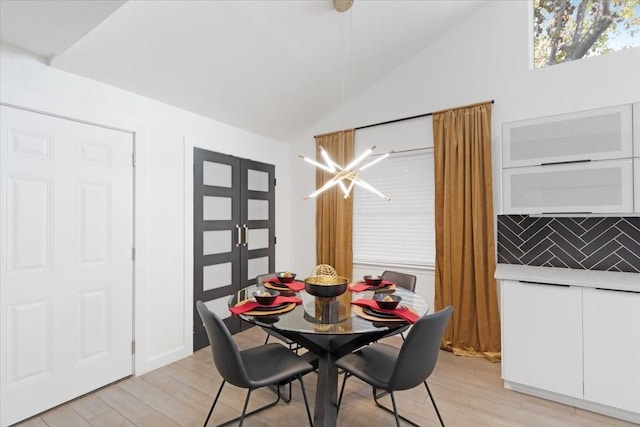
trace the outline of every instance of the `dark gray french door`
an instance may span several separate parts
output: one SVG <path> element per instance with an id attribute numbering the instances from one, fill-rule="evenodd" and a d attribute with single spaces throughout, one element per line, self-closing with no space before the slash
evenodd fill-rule
<path id="1" fill-rule="evenodd" d="M 194 147 L 194 332 L 194 351 L 208 345 L 208 340 L 195 306 L 195 301 L 202 300 L 208 307 L 222 318 L 232 333 L 239 332 L 242 328 L 241 320 L 231 316 L 227 306 L 228 298 L 254 282 L 257 275 L 275 270 L 275 166 L 205 150 Z"/>

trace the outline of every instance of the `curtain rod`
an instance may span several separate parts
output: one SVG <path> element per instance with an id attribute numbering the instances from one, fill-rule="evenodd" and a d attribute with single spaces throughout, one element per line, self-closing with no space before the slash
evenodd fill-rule
<path id="1" fill-rule="evenodd" d="M 427 113 L 413 116 L 396 119 L 377 123 L 355 127 L 354 130 L 359 130 L 367 128 L 390 124 L 398 122 L 405 121 L 425 117 L 432 116 L 433 114 L 454 109 L 454 108 L 446 109 Z M 486 103 L 487 102 L 494 104 L 496 100 L 492 100 L 484 102 L 478 103 L 457 107 L 455 109 L 469 107 Z M 329 134 L 328 133 L 316 135 L 313 137 L 315 138 Z M 333 131 L 329 133 L 334 133 Z"/>
<path id="2" fill-rule="evenodd" d="M 372 127 L 383 125 L 420 118 L 425 117 L 432 116 L 433 114 L 454 109 L 469 107 L 486 103 L 485 101 L 480 103 L 470 104 L 468 105 L 441 110 L 427 113 L 413 116 L 396 119 L 367 125 L 356 127 L 355 126 L 354 130 L 359 130 Z M 496 100 L 486 101 L 494 104 Z"/>

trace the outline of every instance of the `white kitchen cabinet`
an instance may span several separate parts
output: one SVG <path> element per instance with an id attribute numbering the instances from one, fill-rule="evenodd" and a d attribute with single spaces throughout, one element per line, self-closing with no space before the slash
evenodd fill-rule
<path id="1" fill-rule="evenodd" d="M 591 160 L 599 160 L 632 157 L 632 105 L 618 106 L 507 123 L 503 124 L 503 167 L 507 168 L 538 165 L 552 163 Z"/>
<path id="2" fill-rule="evenodd" d="M 500 280 L 502 343 L 502 373 L 506 388 L 626 420 L 640 425 L 640 274 L 634 273 L 581 270 L 561 268 L 498 264 L 494 276 Z"/>
<path id="3" fill-rule="evenodd" d="M 611 213 L 632 212 L 634 207 L 633 160 L 623 159 L 541 166 L 509 168 L 503 170 L 504 214 L 578 213 Z"/>
<path id="4" fill-rule="evenodd" d="M 640 292 L 630 292 L 607 290 L 592 288 L 583 288 L 584 388 L 584 399 L 633 412 L 640 413 Z"/>
<path id="5" fill-rule="evenodd" d="M 582 366 L 582 288 L 570 286 L 540 284 L 505 280 L 501 286 L 502 352 L 503 378 L 508 381 L 578 398 L 583 397 Z"/>

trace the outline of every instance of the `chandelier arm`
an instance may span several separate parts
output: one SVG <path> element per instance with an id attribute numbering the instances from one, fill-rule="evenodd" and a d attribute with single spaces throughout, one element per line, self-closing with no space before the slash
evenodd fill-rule
<path id="1" fill-rule="evenodd" d="M 348 190 L 344 183 L 344 180 L 342 180 L 338 183 L 344 195 L 344 198 L 348 198 L 349 196 L 349 191 L 351 190 Z"/>
<path id="2" fill-rule="evenodd" d="M 305 198 L 312 198 L 325 191 L 340 183 L 345 179 L 348 178 L 348 174 L 337 174 L 337 175 L 333 177 L 317 190 Z"/>
<path id="3" fill-rule="evenodd" d="M 331 159 L 329 155 L 324 149 L 321 145 L 320 147 L 320 151 L 325 163 L 330 170 L 330 172 L 334 173 L 335 171 L 335 162 Z"/>
<path id="4" fill-rule="evenodd" d="M 353 181 L 355 184 L 370 191 L 375 194 L 387 200 L 391 200 L 390 197 L 382 193 L 374 187 L 365 181 L 361 179 L 358 179 Z"/>
<path id="5" fill-rule="evenodd" d="M 359 170 L 360 171 L 364 170 L 369 167 L 377 163 L 386 158 L 391 154 L 394 152 L 392 151 L 389 152 L 384 154 L 368 163 L 360 167 Z"/>
<path id="6" fill-rule="evenodd" d="M 346 170 L 350 170 L 354 168 L 373 152 L 374 149 L 375 151 L 376 146 L 374 146 L 369 149 L 368 149 L 350 163 L 345 167 Z"/>
<path id="7" fill-rule="evenodd" d="M 355 183 L 359 178 L 358 177 L 358 173 L 356 173 L 354 177 L 350 179 L 351 181 L 347 189 L 348 190 L 348 194 L 347 195 L 346 193 L 344 198 L 348 198 L 348 195 L 352 190 Z"/>
<path id="8" fill-rule="evenodd" d="M 311 159 L 301 155 L 299 157 L 303 158 L 302 159 L 318 168 L 322 169 L 330 173 L 335 173 L 335 170 L 332 170 L 328 167 Z"/>

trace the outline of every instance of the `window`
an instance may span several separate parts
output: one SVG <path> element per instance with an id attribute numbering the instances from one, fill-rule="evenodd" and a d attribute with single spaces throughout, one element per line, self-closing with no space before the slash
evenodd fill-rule
<path id="1" fill-rule="evenodd" d="M 373 167 L 365 170 L 361 173 L 361 178 L 391 197 L 391 201 L 385 200 L 366 190 L 355 188 L 354 197 L 354 228 L 353 247 L 354 264 L 363 263 L 372 264 L 410 266 L 435 266 L 434 197 L 434 188 L 433 153 L 431 148 L 423 150 L 395 153 L 387 159 Z M 425 139 L 431 140 L 433 136 L 422 134 L 423 146 Z M 355 141 L 358 143 L 358 133 Z"/>
<path id="2" fill-rule="evenodd" d="M 640 45 L 640 1 L 636 0 L 533 0 L 533 22 L 534 64 L 537 68 L 610 52 Z"/>

